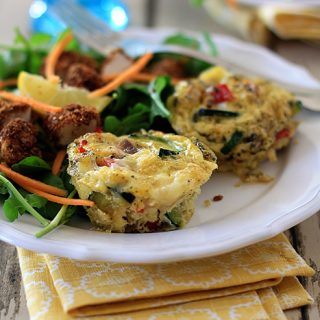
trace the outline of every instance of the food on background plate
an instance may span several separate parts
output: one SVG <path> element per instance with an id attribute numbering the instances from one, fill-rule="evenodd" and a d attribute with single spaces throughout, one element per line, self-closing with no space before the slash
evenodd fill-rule
<path id="1" fill-rule="evenodd" d="M 265 160 L 275 161 L 277 157 L 277 151 L 287 146 L 290 142 L 296 130 L 297 124 L 292 118 L 299 107 L 299 103 L 291 93 L 275 84 L 265 80 L 249 78 L 242 75 L 235 75 L 220 67 L 214 67 L 201 73 L 199 78 L 181 82 L 176 86 L 174 95 L 169 100 L 169 108 L 171 112 L 171 124 L 178 134 L 189 136 L 195 136 L 210 147 L 215 153 L 218 159 L 219 170 L 223 172 L 230 171 L 235 173 L 244 181 L 250 182 L 255 181 L 270 181 L 271 178 L 260 172 L 258 168 L 261 162 Z"/>
<path id="2" fill-rule="evenodd" d="M 144 132 L 118 137 L 109 133 L 89 133 L 79 138 L 68 146 L 69 167 L 68 172 L 71 177 L 71 181 L 82 199 L 89 199 L 95 202 L 95 206 L 87 208 L 88 215 L 92 223 L 100 229 L 115 232 L 149 232 L 171 230 L 183 227 L 188 223 L 194 211 L 193 202 L 200 191 L 200 187 L 210 178 L 212 171 L 217 168 L 215 155 L 200 142 L 196 140 L 193 141 L 185 137 L 153 131 Z"/>

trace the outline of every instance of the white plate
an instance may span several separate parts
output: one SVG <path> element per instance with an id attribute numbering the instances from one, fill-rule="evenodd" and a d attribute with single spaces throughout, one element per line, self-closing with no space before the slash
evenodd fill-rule
<path id="1" fill-rule="evenodd" d="M 278 162 L 265 164 L 262 169 L 276 177 L 273 183 L 236 186 L 237 178 L 231 175 L 215 174 L 209 182 L 202 188 L 202 192 L 196 204 L 196 211 L 190 223 L 185 229 L 171 232 L 148 234 L 108 234 L 90 230 L 90 225 L 85 221 L 78 218 L 74 219 L 71 226 L 63 226 L 41 239 L 35 239 L 34 234 L 41 228 L 31 216 L 25 215 L 13 223 L 7 222 L 4 216 L 0 214 L 0 238 L 5 241 L 31 250 L 83 260 L 105 260 L 128 263 L 150 263 L 183 260 L 220 254 L 269 238 L 297 224 L 317 212 L 320 208 L 320 114 L 304 110 L 300 117 L 301 123 L 295 140 L 287 150 L 281 153 Z M 264 66 L 264 60 L 272 61 L 274 55 L 270 59 L 268 51 L 261 48 L 255 52 L 255 46 L 249 46 L 250 54 L 256 56 Z M 219 202 L 212 202 L 211 206 L 207 208 L 203 205 L 204 200 L 211 199 L 217 194 L 221 194 L 225 197 Z M 281 58 L 282 64 L 287 63 Z M 228 44 L 232 40 L 227 38 Z M 291 68 L 289 62 L 286 67 Z"/>

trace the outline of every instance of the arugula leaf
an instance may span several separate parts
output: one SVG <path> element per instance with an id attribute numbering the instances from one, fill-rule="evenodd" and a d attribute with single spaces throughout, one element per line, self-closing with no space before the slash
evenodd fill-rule
<path id="1" fill-rule="evenodd" d="M 27 194 L 25 197 L 26 200 L 32 207 L 37 208 L 42 208 L 47 204 L 48 200 L 38 195 L 34 194 Z"/>
<path id="2" fill-rule="evenodd" d="M 29 37 L 29 42 L 31 47 L 43 48 L 45 49 L 52 44 L 53 38 L 51 35 L 44 33 L 39 32 L 39 33 L 32 34 L 30 38 Z"/>
<path id="3" fill-rule="evenodd" d="M 66 210 L 65 214 L 62 218 L 60 222 L 60 224 L 64 224 L 68 223 L 71 219 L 79 210 L 80 209 L 79 206 L 68 206 L 67 210 Z"/>
<path id="4" fill-rule="evenodd" d="M 46 203 L 47 205 L 48 200 L 38 195 L 31 193 L 28 192 L 22 188 L 17 189 L 22 196 L 32 207 L 40 209 L 41 208 L 45 207 Z"/>
<path id="5" fill-rule="evenodd" d="M 41 237 L 46 234 L 50 232 L 56 228 L 60 225 L 66 223 L 72 216 L 76 211 L 76 208 L 69 207 L 72 208 L 68 211 L 69 206 L 67 205 L 63 205 L 58 212 L 55 217 L 50 223 L 49 225 L 45 226 L 42 230 L 37 233 L 36 232 L 36 237 Z M 69 194 L 68 198 L 73 198 L 76 193 L 76 189 Z"/>
<path id="6" fill-rule="evenodd" d="M 213 56 L 218 56 L 218 50 L 216 45 L 213 40 L 211 36 L 208 32 L 203 32 L 203 36 L 205 41 L 206 42 L 208 47 L 209 47 L 210 54 Z"/>
<path id="7" fill-rule="evenodd" d="M 129 109 L 138 103 L 143 103 L 147 105 L 150 104 L 150 99 L 148 91 L 147 86 L 141 84 L 129 83 L 131 84 L 126 84 L 116 89 L 113 95 L 113 100 L 109 106 L 105 110 L 102 116 L 111 115 L 121 118 L 127 115 Z"/>
<path id="8" fill-rule="evenodd" d="M 10 194 L 9 198 L 4 201 L 3 207 L 3 211 L 7 219 L 11 222 L 15 221 L 17 218 L 25 212 L 25 209 L 23 205 L 18 201 L 16 197 L 11 194 Z"/>
<path id="9" fill-rule="evenodd" d="M 177 45 L 193 49 L 199 50 L 201 46 L 200 42 L 197 39 L 187 35 L 180 33 L 178 33 L 165 38 L 166 39 L 162 42 L 165 44 L 172 45 Z"/>
<path id="10" fill-rule="evenodd" d="M 69 174 L 67 173 L 67 169 L 68 165 L 66 164 L 64 165 L 63 166 L 60 175 L 60 177 L 62 180 L 66 190 L 70 193 L 71 192 L 74 190 L 74 186 L 70 183 L 71 178 Z"/>
<path id="11" fill-rule="evenodd" d="M 3 208 L 4 213 L 9 220 L 9 221 L 13 221 L 18 218 L 18 216 L 26 211 L 32 215 L 44 226 L 48 225 L 48 221 L 35 210 L 14 186 L 7 178 L 0 174 L 0 183 L 2 192 L 6 188 L 10 196 L 4 203 Z"/>
<path id="12" fill-rule="evenodd" d="M 54 219 L 54 218 L 57 214 L 61 207 L 61 204 L 59 204 L 54 202 L 48 201 L 46 205 L 43 207 L 38 209 L 40 214 L 45 218 L 50 220 Z"/>
<path id="13" fill-rule="evenodd" d="M 17 172 L 21 173 L 25 175 L 31 175 L 40 173 L 50 171 L 51 169 L 50 165 L 44 160 L 39 157 L 35 156 L 30 156 L 25 158 L 19 162 L 13 165 L 12 164 L 12 169 Z"/>
<path id="14" fill-rule="evenodd" d="M 164 118 L 168 118 L 170 114 L 163 103 L 173 91 L 173 86 L 171 85 L 170 78 L 166 76 L 160 76 L 151 82 L 149 86 L 133 83 L 124 85 L 116 90 L 113 104 L 108 109 L 104 121 L 104 131 L 112 133 L 116 135 L 123 135 L 138 131 L 141 129 L 149 129 L 152 125 L 158 116 Z"/>
<path id="15" fill-rule="evenodd" d="M 127 116 L 120 120 L 115 116 L 107 116 L 104 121 L 104 130 L 112 133 L 116 135 L 122 135 L 137 131 L 141 129 L 148 129 L 151 124 L 149 120 L 150 108 L 145 105 L 141 103 L 137 103 L 133 108 L 130 108 Z"/>
<path id="16" fill-rule="evenodd" d="M 152 101 L 150 117 L 151 122 L 155 116 L 160 116 L 164 118 L 168 118 L 170 116 L 170 112 L 168 110 L 165 106 L 162 100 L 163 95 L 166 93 L 167 97 L 173 92 L 173 88 L 170 81 L 170 77 L 166 76 L 159 76 L 151 82 L 148 88 Z"/>
<path id="17" fill-rule="evenodd" d="M 47 173 L 43 176 L 42 181 L 43 182 L 46 184 L 62 189 L 65 189 L 65 187 L 62 179 L 58 176 L 56 176 L 50 173 L 50 172 L 48 173 Z"/>

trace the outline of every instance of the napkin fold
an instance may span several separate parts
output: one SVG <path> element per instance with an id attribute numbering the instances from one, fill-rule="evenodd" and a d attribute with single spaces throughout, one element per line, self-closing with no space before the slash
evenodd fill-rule
<path id="1" fill-rule="evenodd" d="M 286 318 L 283 310 L 289 309 L 312 303 L 312 299 L 299 283 L 296 276 L 311 276 L 315 273 L 295 251 L 284 235 L 279 235 L 271 239 L 220 256 L 181 262 L 146 265 L 131 265 L 108 262 L 84 262 L 32 252 L 18 247 L 19 259 L 26 293 L 27 303 L 31 319 L 45 320 L 56 319 L 71 319 L 75 318 L 88 319 L 207 319 L 281 320 Z"/>

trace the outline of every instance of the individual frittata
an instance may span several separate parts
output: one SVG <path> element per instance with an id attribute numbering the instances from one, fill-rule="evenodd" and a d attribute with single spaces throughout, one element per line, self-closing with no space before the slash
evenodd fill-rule
<path id="1" fill-rule="evenodd" d="M 188 81 L 183 81 L 178 84 L 174 95 L 170 97 L 168 102 L 171 113 L 171 124 L 178 134 L 189 136 L 194 136 L 209 146 L 217 156 L 220 171 L 231 171 L 238 175 L 243 181 L 267 181 L 271 178 L 257 170 L 260 163 L 267 159 L 273 161 L 277 160 L 276 151 L 288 145 L 295 132 L 297 124 L 292 118 L 299 107 L 299 103 L 291 93 L 268 81 L 260 79 L 253 79 L 239 75 L 234 75 L 220 67 L 215 67 L 202 73 L 199 78 Z"/>
<path id="2" fill-rule="evenodd" d="M 171 230 L 183 227 L 190 219 L 194 211 L 193 203 L 196 196 L 200 191 L 200 186 L 206 182 L 217 167 L 215 154 L 197 140 L 192 140 L 182 136 L 152 131 L 143 131 L 139 133 L 118 137 L 109 133 L 89 133 L 77 139 L 68 146 L 69 167 L 68 172 L 80 198 L 93 200 L 96 205 L 87 209 L 88 215 L 92 223 L 100 229 L 113 232 L 149 232 Z"/>

